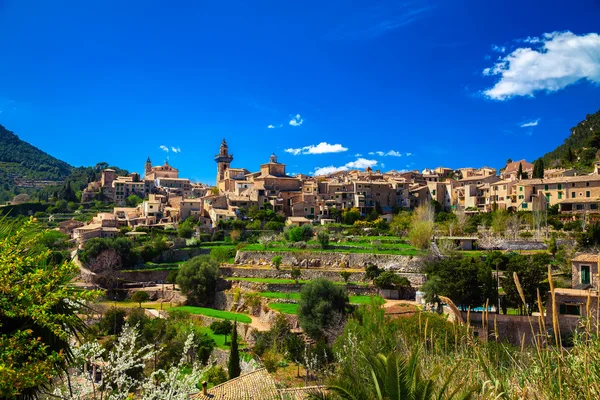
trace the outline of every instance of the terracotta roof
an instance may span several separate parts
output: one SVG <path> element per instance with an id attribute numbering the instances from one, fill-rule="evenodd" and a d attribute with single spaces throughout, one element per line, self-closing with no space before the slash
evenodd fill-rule
<path id="1" fill-rule="evenodd" d="M 581 254 L 572 259 L 573 262 L 598 262 L 598 257 L 600 257 L 596 254 Z"/>
<path id="2" fill-rule="evenodd" d="M 308 386 L 306 387 L 279 389 L 278 392 L 280 397 L 279 398 L 283 400 L 303 400 L 308 399 L 310 394 L 321 393 L 325 390 L 323 386 Z"/>
<path id="3" fill-rule="evenodd" d="M 264 367 L 252 372 L 245 374 L 209 389 L 205 397 L 202 392 L 190 395 L 190 399 L 224 399 L 233 400 L 242 399 L 265 400 L 271 400 L 278 399 L 279 397 L 274 380 Z"/>

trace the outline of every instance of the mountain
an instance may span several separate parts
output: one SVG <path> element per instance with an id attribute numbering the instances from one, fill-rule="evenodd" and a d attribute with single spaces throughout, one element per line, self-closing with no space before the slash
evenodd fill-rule
<path id="1" fill-rule="evenodd" d="M 19 179 L 58 181 L 62 180 L 70 174 L 73 168 L 67 163 L 57 159 L 28 143 L 20 139 L 17 135 L 0 125 L 0 161 L 3 172 L 7 172 L 9 176 Z"/>
<path id="2" fill-rule="evenodd" d="M 559 167 L 575 168 L 582 171 L 589 171 L 592 167 L 595 160 L 600 149 L 600 110 L 594 114 L 588 114 L 585 119 L 572 128 L 570 136 L 565 139 L 564 143 L 542 157 L 546 168 Z"/>
<path id="3" fill-rule="evenodd" d="M 66 179 L 73 171 L 73 167 L 67 163 L 57 159 L 21 139 L 11 131 L 0 125 L 0 202 L 8 201 L 16 194 L 29 192 L 33 189 L 45 186 L 54 182 L 60 182 Z"/>

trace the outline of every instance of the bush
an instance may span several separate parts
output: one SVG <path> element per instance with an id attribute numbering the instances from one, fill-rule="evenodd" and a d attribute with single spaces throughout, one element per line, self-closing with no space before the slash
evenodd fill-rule
<path id="1" fill-rule="evenodd" d="M 204 375 L 203 379 L 210 383 L 214 385 L 218 385 L 227 381 L 228 377 L 227 373 L 223 367 L 217 365 L 210 368 Z"/>
<path id="2" fill-rule="evenodd" d="M 290 229 L 285 232 L 285 236 L 287 240 L 293 242 L 308 241 L 312 239 L 313 235 L 313 230 L 311 225 L 305 225 L 298 227 L 294 227 Z"/>
<path id="3" fill-rule="evenodd" d="M 205 256 L 199 256 L 193 258 L 182 265 L 177 276 L 177 283 L 181 289 L 188 297 L 188 301 L 194 304 L 210 304 L 213 302 L 217 284 L 219 264 L 214 260 Z"/>
<path id="4" fill-rule="evenodd" d="M 339 317 L 345 316 L 348 299 L 343 287 L 334 284 L 330 281 L 323 279 L 317 279 L 310 282 L 304 286 L 301 292 L 301 299 L 299 304 L 298 315 L 299 322 L 303 330 L 311 337 L 315 339 L 323 338 L 325 331 L 332 325 L 340 322 Z"/>
<path id="5" fill-rule="evenodd" d="M 233 327 L 233 324 L 228 320 L 221 320 L 211 323 L 210 328 L 215 334 L 230 335 Z"/>
<path id="6" fill-rule="evenodd" d="M 274 221 L 270 221 L 266 223 L 265 222 L 264 228 L 265 230 L 282 231 L 285 225 L 284 224 L 284 223 Z M 258 229 L 260 229 L 260 225 L 259 225 Z M 260 223 L 260 221 L 256 221 L 258 222 Z"/>
<path id="7" fill-rule="evenodd" d="M 425 249 L 429 247 L 432 236 L 433 235 L 434 227 L 433 223 L 429 221 L 415 221 L 409 230 L 408 237 L 410 244 L 421 249 Z"/>
<path id="8" fill-rule="evenodd" d="M 410 287 L 410 283 L 407 278 L 400 276 L 390 271 L 386 271 L 377 276 L 374 280 L 374 285 L 382 289 L 397 289 L 406 287 Z"/>
<path id="9" fill-rule="evenodd" d="M 125 323 L 126 312 L 122 309 L 114 307 L 112 307 L 105 313 L 99 324 L 100 330 L 106 334 L 111 335 L 115 335 L 119 334 L 122 330 Z"/>
<path id="10" fill-rule="evenodd" d="M 227 262 L 233 256 L 230 249 L 226 247 L 214 247 L 210 252 L 210 258 L 220 264 L 221 263 Z"/>
<path id="11" fill-rule="evenodd" d="M 298 284 L 298 281 L 301 275 L 301 271 L 299 267 L 292 267 L 291 272 L 291 278 L 294 279 Z"/>
<path id="12" fill-rule="evenodd" d="M 262 363 L 269 373 L 274 373 L 277 371 L 279 363 L 281 359 L 277 354 L 269 350 L 264 353 L 262 357 Z"/>
<path id="13" fill-rule="evenodd" d="M 137 291 L 131 296 L 131 300 L 135 302 L 139 303 L 141 309 L 141 304 L 149 300 L 149 296 L 148 292 L 144 291 Z"/>
<path id="14" fill-rule="evenodd" d="M 328 234 L 326 232 L 322 231 L 317 234 L 317 239 L 322 249 L 325 249 L 329 247 L 329 242 L 330 238 Z"/>
<path id="15" fill-rule="evenodd" d="M 280 266 L 282 262 L 282 256 L 276 256 L 272 258 L 272 262 L 276 269 L 279 270 Z"/>

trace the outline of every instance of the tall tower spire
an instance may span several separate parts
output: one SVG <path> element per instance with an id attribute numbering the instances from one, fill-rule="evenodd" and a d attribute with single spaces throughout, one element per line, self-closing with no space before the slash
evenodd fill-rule
<path id="1" fill-rule="evenodd" d="M 225 139 L 223 139 L 221 144 L 219 153 L 214 158 L 215 162 L 217 162 L 218 169 L 217 174 L 217 187 L 224 178 L 225 171 L 229 168 L 230 164 L 233 159 L 233 154 L 229 154 L 227 144 Z"/>
<path id="2" fill-rule="evenodd" d="M 152 164 L 149 155 L 145 164 L 145 176 L 148 176 L 151 172 L 152 168 Z"/>

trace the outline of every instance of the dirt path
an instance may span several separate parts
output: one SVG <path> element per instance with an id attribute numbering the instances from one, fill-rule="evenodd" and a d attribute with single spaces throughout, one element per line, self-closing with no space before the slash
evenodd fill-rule
<path id="1" fill-rule="evenodd" d="M 268 331 L 270 329 L 270 325 L 263 322 L 258 319 L 260 318 L 251 315 L 250 317 L 252 321 L 249 326 L 260 332 Z"/>
<path id="2" fill-rule="evenodd" d="M 409 300 L 385 300 L 385 302 L 383 306 L 384 308 L 388 308 L 396 306 L 403 304 L 417 306 L 420 304 L 415 301 Z"/>

